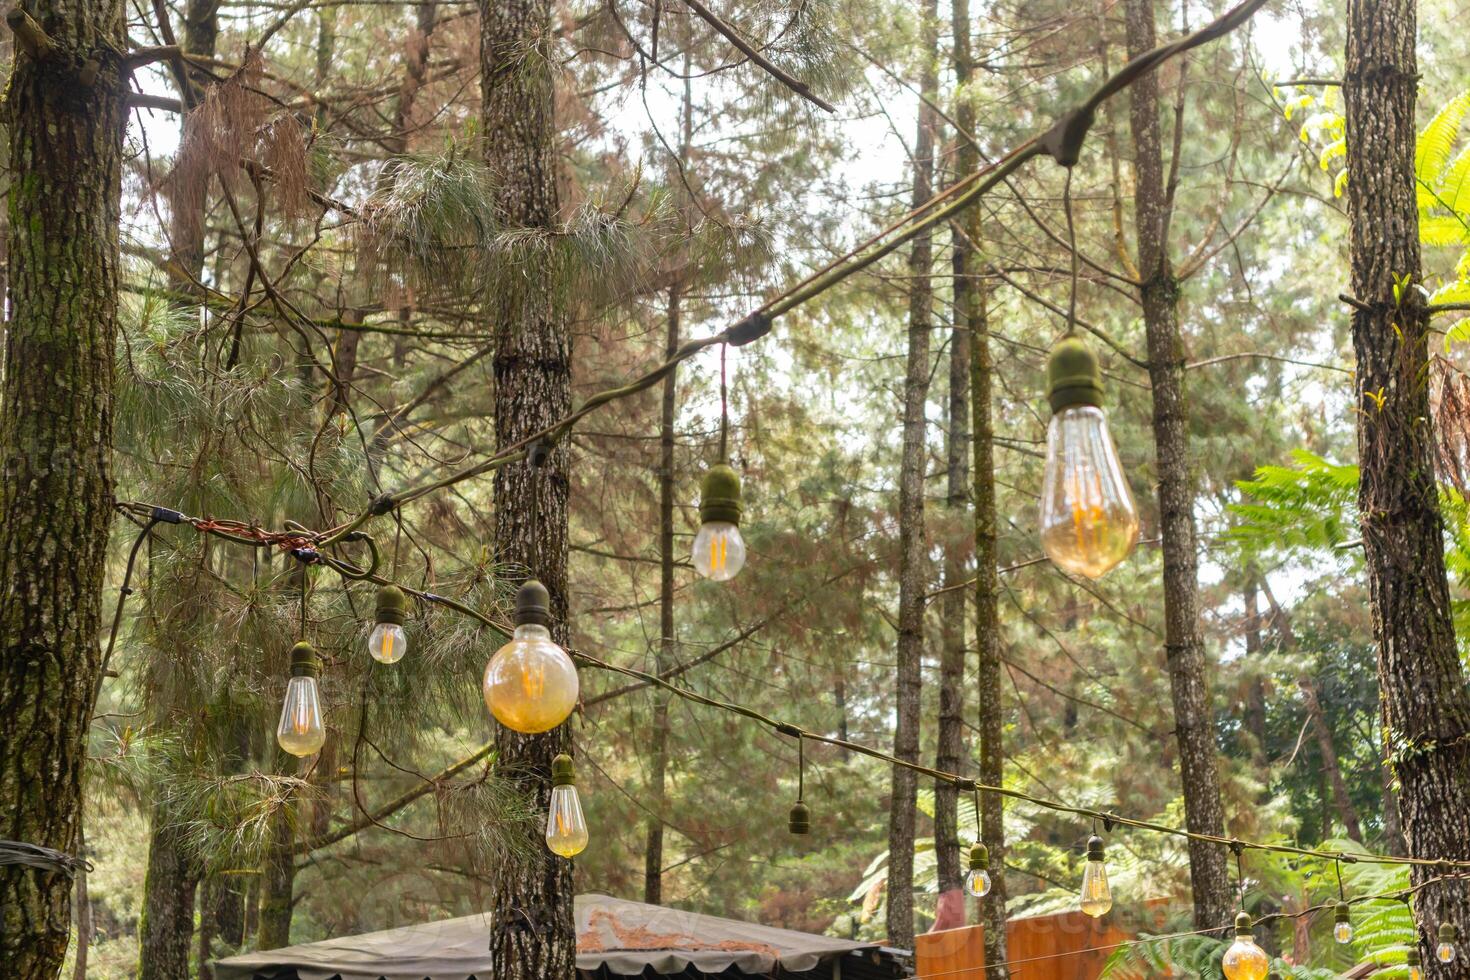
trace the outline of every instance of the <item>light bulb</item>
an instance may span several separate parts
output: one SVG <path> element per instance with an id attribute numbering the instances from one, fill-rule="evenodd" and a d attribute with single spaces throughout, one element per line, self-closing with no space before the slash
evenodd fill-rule
<path id="1" fill-rule="evenodd" d="M 743 567 L 746 559 L 746 549 L 738 527 L 743 512 L 742 491 L 739 475 L 728 465 L 722 463 L 712 467 L 704 476 L 701 487 L 700 510 L 701 525 L 692 545 L 691 558 L 696 570 L 707 579 L 721 582 L 733 579 Z"/>
<path id="2" fill-rule="evenodd" d="M 1237 935 L 1235 941 L 1225 953 L 1222 963 L 1223 972 L 1228 980 L 1265 980 L 1270 970 L 1270 958 L 1255 942 L 1250 935 Z"/>
<path id="3" fill-rule="evenodd" d="M 744 543 L 737 524 L 720 521 L 710 521 L 702 524 L 694 540 L 691 557 L 696 570 L 704 577 L 717 582 L 727 581 L 734 578 L 744 566 L 746 554 Z"/>
<path id="4" fill-rule="evenodd" d="M 407 653 L 407 642 L 405 632 L 402 626 L 392 623 L 378 623 L 371 632 L 368 642 L 369 653 L 376 661 L 386 664 L 394 664 Z"/>
<path id="5" fill-rule="evenodd" d="M 1139 532 L 1139 520 L 1129 484 L 1125 478 L 1102 411 L 1094 405 L 1073 405 L 1054 414 L 1050 422 L 1040 512 L 1040 533 L 1043 550 L 1053 562 L 1066 571 L 1097 579 L 1121 562 L 1136 544 Z"/>
<path id="6" fill-rule="evenodd" d="M 1406 955 L 1406 964 L 1408 968 L 1408 980 L 1423 980 L 1423 973 L 1421 963 L 1421 957 L 1417 948 L 1411 948 Z"/>
<path id="7" fill-rule="evenodd" d="M 1344 902 L 1338 902 L 1335 908 L 1333 935 L 1335 941 L 1340 944 L 1346 944 L 1352 941 L 1354 932 L 1351 922 L 1349 906 Z"/>
<path id="8" fill-rule="evenodd" d="M 550 597 L 545 587 L 534 579 L 521 585 L 516 597 L 515 626 L 513 638 L 496 652 L 488 664 L 484 675 L 483 692 L 486 705 L 500 723 L 517 732 L 531 734 L 549 731 L 564 722 L 576 706 L 579 690 L 578 674 L 571 658 L 549 637 Z"/>
<path id="9" fill-rule="evenodd" d="M 1095 835 L 1088 842 L 1087 862 L 1084 869 L 1079 906 L 1081 911 L 1094 918 L 1103 916 L 1112 908 L 1113 902 L 1104 861 L 1103 839 Z"/>
<path id="10" fill-rule="evenodd" d="M 570 858 L 582 852 L 588 844 L 589 835 L 574 781 L 572 759 L 564 754 L 553 760 L 553 786 L 549 804 L 545 838 L 548 848 L 553 852 L 563 857 Z"/>
<path id="11" fill-rule="evenodd" d="M 1457 952 L 1455 944 L 1458 938 L 1458 928 L 1452 923 L 1444 922 L 1438 928 L 1438 942 L 1435 955 L 1439 962 L 1446 964 L 1453 962 L 1456 958 Z"/>
<path id="12" fill-rule="evenodd" d="M 971 868 L 964 877 L 964 889 L 972 898 L 982 898 L 990 892 L 992 885 L 990 874 L 986 870 L 978 868 Z"/>
<path id="13" fill-rule="evenodd" d="M 317 680 L 315 676 L 293 676 L 288 683 L 277 732 L 278 743 L 285 752 L 298 757 L 310 756 L 320 750 L 325 740 L 325 733 L 322 719 Z"/>

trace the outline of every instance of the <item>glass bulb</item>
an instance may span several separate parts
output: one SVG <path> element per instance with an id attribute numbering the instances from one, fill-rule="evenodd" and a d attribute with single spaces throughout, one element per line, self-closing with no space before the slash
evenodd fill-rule
<path id="1" fill-rule="evenodd" d="M 524 624 L 516 627 L 512 640 L 497 651 L 488 664 L 484 675 L 483 692 L 487 706 L 500 723 L 515 731 L 530 734 L 548 731 L 565 721 L 577 704 L 579 687 L 577 671 L 571 659 L 560 646 L 553 642 L 546 627 L 533 624 Z"/>
<path id="2" fill-rule="evenodd" d="M 991 878 L 987 870 L 976 868 L 968 871 L 963 882 L 965 890 L 971 897 L 982 898 L 990 892 L 992 884 Z"/>
<path id="3" fill-rule="evenodd" d="M 1050 559 L 1064 570 L 1097 579 L 1121 562 L 1138 541 L 1139 521 L 1131 490 L 1122 470 L 1103 412 L 1095 406 L 1078 404 L 1055 414 L 1050 422 L 1040 512 L 1041 545 Z"/>
<path id="4" fill-rule="evenodd" d="M 1103 916 L 1112 908 L 1113 902 L 1104 861 L 1088 861 L 1085 866 L 1079 906 L 1082 912 L 1095 918 Z"/>
<path id="5" fill-rule="evenodd" d="M 713 581 L 727 581 L 735 577 L 745 565 L 746 551 L 738 526 L 732 523 L 720 521 L 707 521 L 702 524 L 693 542 L 691 557 L 696 570 L 704 577 Z"/>
<path id="6" fill-rule="evenodd" d="M 1352 941 L 1354 934 L 1352 926 L 1348 921 L 1335 922 L 1333 933 L 1335 941 L 1340 944 L 1346 944 Z"/>
<path id="7" fill-rule="evenodd" d="M 1448 964 L 1454 961 L 1456 957 L 1456 948 L 1451 942 L 1441 942 L 1436 949 L 1436 956 L 1439 962 Z"/>
<path id="8" fill-rule="evenodd" d="M 317 678 L 310 676 L 293 676 L 288 683 L 277 732 L 278 743 L 283 751 L 295 756 L 302 757 L 311 755 L 321 748 L 325 740 L 325 735 L 320 704 Z"/>
<path id="9" fill-rule="evenodd" d="M 550 799 L 545 835 L 547 846 L 553 852 L 563 857 L 570 858 L 582 852 L 588 844 L 589 834 L 580 804 L 575 785 L 561 785 L 553 787 Z"/>
<path id="10" fill-rule="evenodd" d="M 368 642 L 369 653 L 376 661 L 386 664 L 394 664 L 407 653 L 407 644 L 405 632 L 401 625 L 390 623 L 378 623 L 371 633 Z"/>
<path id="11" fill-rule="evenodd" d="M 1421 966 L 1417 964 L 1414 964 L 1409 966 L 1408 976 L 1408 980 L 1424 980 L 1423 973 Z"/>
<path id="12" fill-rule="evenodd" d="M 1265 980 L 1270 970 L 1270 958 L 1254 941 L 1250 936 L 1237 935 L 1235 941 L 1226 952 L 1222 962 L 1223 972 L 1228 980 Z"/>

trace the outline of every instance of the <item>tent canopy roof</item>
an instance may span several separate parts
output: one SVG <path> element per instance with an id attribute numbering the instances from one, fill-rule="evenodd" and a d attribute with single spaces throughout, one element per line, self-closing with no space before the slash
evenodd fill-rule
<path id="1" fill-rule="evenodd" d="M 728 971 L 750 975 L 809 972 L 839 957 L 869 968 L 892 963 L 893 956 L 875 944 L 855 942 L 591 894 L 575 898 L 575 915 L 578 943 L 577 967 L 580 973 L 638 976 L 648 969 L 659 975 L 681 974 L 712 975 Z M 292 977 L 304 980 L 469 980 L 493 980 L 488 949 L 489 915 L 480 914 L 226 958 L 216 962 L 216 980 Z M 900 975 L 896 968 L 877 975 Z"/>

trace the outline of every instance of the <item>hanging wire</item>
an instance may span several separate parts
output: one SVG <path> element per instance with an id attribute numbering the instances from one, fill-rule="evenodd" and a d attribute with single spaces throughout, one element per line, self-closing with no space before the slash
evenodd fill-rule
<path id="1" fill-rule="evenodd" d="M 799 733 L 796 738 L 798 749 L 798 803 L 804 802 L 804 741 Z"/>
<path id="2" fill-rule="evenodd" d="M 1076 332 L 1076 312 L 1079 277 L 1079 257 L 1077 248 L 1071 190 L 1074 167 L 1068 165 L 1064 185 L 1063 202 L 1067 228 L 1070 259 L 1070 279 L 1069 300 L 1067 316 L 1067 336 L 1073 336 Z"/>
<path id="3" fill-rule="evenodd" d="M 722 343 L 720 347 L 720 426 L 718 456 L 719 462 L 728 463 L 728 431 L 729 427 L 727 381 L 727 356 L 728 344 Z"/>
<path id="4" fill-rule="evenodd" d="M 1237 886 L 1240 910 L 1245 912 L 1246 881 L 1243 870 L 1243 862 L 1244 844 L 1239 841 L 1232 841 L 1229 846 L 1236 859 L 1236 868 Z"/>
<path id="5" fill-rule="evenodd" d="M 1336 860 L 1334 863 L 1339 891 L 1339 901 L 1345 901 L 1345 895 L 1340 860 Z"/>
<path id="6" fill-rule="evenodd" d="M 308 597 L 310 585 L 310 566 L 303 561 L 301 566 L 300 609 L 299 640 L 307 641 L 308 607 Z"/>

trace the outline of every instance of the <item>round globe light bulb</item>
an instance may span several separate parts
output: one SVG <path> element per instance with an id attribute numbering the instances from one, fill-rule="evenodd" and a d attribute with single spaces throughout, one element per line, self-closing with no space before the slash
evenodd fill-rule
<path id="1" fill-rule="evenodd" d="M 400 660 L 407 652 L 406 634 L 402 626 L 394 623 L 377 623 L 371 633 L 368 642 L 368 650 L 373 659 L 383 664 L 393 664 Z"/>
<path id="2" fill-rule="evenodd" d="M 512 640 L 498 650 L 487 665 L 483 682 L 484 699 L 493 716 L 503 725 L 519 733 L 534 734 L 551 730 L 566 720 L 577 704 L 579 685 L 576 667 L 564 650 L 551 639 L 547 627 L 535 624 L 524 624 L 516 627 Z"/>
<path id="3" fill-rule="evenodd" d="M 1354 931 L 1350 922 L 1340 921 L 1334 924 L 1333 936 L 1335 941 L 1340 944 L 1347 944 L 1351 942 L 1354 935 Z"/>
<path id="4" fill-rule="evenodd" d="M 713 581 L 721 582 L 733 579 L 743 568 L 746 558 L 746 548 L 737 524 L 723 521 L 707 521 L 702 523 L 693 543 L 691 557 L 696 570 L 704 577 Z"/>
<path id="5" fill-rule="evenodd" d="M 990 874 L 985 869 L 976 868 L 968 871 L 964 879 L 964 888 L 968 895 L 974 898 L 981 898 L 988 894 L 993 886 Z"/>
<path id="6" fill-rule="evenodd" d="M 1237 935 L 1235 941 L 1225 953 L 1222 963 L 1223 972 L 1228 980 L 1265 980 L 1270 970 L 1270 958 L 1255 942 L 1250 936 Z"/>
<path id="7" fill-rule="evenodd" d="M 1453 962 L 1456 958 L 1456 949 L 1455 945 L 1449 942 L 1440 942 L 1436 949 L 1436 958 L 1442 963 L 1447 964 Z"/>

